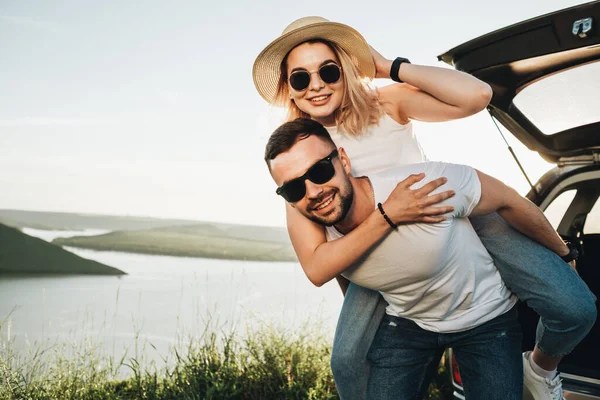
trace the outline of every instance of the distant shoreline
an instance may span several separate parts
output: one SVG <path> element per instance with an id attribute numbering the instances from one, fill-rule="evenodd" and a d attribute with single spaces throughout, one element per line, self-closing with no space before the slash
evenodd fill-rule
<path id="1" fill-rule="evenodd" d="M 78 243 L 71 240 L 79 237 L 72 238 L 58 238 L 53 240 L 52 243 L 58 246 L 69 247 L 99 251 L 107 251 L 123 253 L 153 255 L 178 257 L 201 258 L 229 260 L 248 261 L 285 262 L 296 262 L 298 261 L 295 255 L 288 256 L 262 255 L 264 256 L 240 255 L 205 252 L 200 249 L 195 250 L 191 249 L 164 248 L 158 249 L 151 247 L 143 247 L 122 245 L 95 243 L 91 242 L 85 243 Z"/>
<path id="2" fill-rule="evenodd" d="M 274 237 L 271 232 L 257 232 L 252 236 L 252 232 L 224 231 L 215 230 L 212 226 L 199 225 L 197 226 L 169 227 L 144 230 L 116 231 L 98 235 L 87 236 L 58 237 L 53 240 L 51 244 L 100 251 L 111 251 L 127 253 L 183 257 L 275 262 L 297 262 L 297 257 L 287 237 Z"/>
<path id="3" fill-rule="evenodd" d="M 219 259 L 255 261 L 298 262 L 286 230 L 282 227 L 255 226 L 238 224 L 141 217 L 29 211 L 15 210 L 0 210 L 0 222 L 21 229 L 28 228 L 45 231 L 73 231 L 73 236 L 65 237 L 56 237 L 51 241 L 52 245 L 73 247 L 101 251 L 111 251 L 140 254 Z M 99 230 L 105 233 L 85 234 L 91 230 Z"/>

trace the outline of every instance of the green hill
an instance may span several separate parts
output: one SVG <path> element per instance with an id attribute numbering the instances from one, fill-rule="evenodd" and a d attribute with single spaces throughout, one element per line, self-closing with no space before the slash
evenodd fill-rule
<path id="1" fill-rule="evenodd" d="M 246 227 L 223 224 L 202 223 L 196 225 L 160 228 L 132 231 L 118 231 L 96 236 L 80 236 L 54 239 L 53 243 L 62 246 L 69 246 L 100 250 L 192 257 L 264 261 L 296 261 L 297 259 L 286 232 L 282 229 L 263 227 Z"/>
<path id="2" fill-rule="evenodd" d="M 176 234 L 184 234 L 194 236 L 206 236 L 246 240 L 260 242 L 270 242 L 284 244 L 290 244 L 290 240 L 286 230 L 284 228 L 247 225 L 238 225 L 222 223 L 206 222 L 198 222 L 193 225 L 175 226 L 171 226 L 152 229 L 153 232 L 168 232 Z"/>
<path id="3" fill-rule="evenodd" d="M 272 227 L 223 223 L 176 219 L 166 219 L 132 216 L 123 216 L 33 211 L 0 209 L 0 223 L 17 228 L 25 227 L 44 230 L 79 230 L 94 229 L 115 231 L 130 230 L 145 230 L 157 228 L 171 228 L 179 232 L 187 232 L 198 235 L 215 236 L 224 236 L 250 240 L 271 241 L 281 243 L 290 243 L 286 230 L 280 227 Z M 189 230 L 184 229 L 189 226 Z"/>
<path id="4" fill-rule="evenodd" d="M 287 233 L 284 228 L 172 219 L 162 219 L 145 217 L 49 212 L 14 210 L 0 210 L 0 223 L 18 228 L 26 227 L 45 230 L 75 230 L 98 229 L 114 231 L 104 235 L 90 236 L 79 236 L 55 239 L 53 243 L 60 246 L 69 246 L 101 250 L 178 256 L 267 261 L 297 261 Z"/>
<path id="5" fill-rule="evenodd" d="M 30 274 L 38 274 L 47 273 L 111 275 L 121 275 L 126 273 L 118 269 L 90 260 L 84 259 L 57 246 L 25 234 L 14 228 L 0 224 L 0 274 L 11 273 Z"/>

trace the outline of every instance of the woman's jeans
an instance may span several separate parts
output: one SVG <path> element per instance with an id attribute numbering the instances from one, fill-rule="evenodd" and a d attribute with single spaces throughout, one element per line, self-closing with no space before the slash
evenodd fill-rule
<path id="1" fill-rule="evenodd" d="M 487 322 L 467 331 L 452 333 L 438 333 L 424 330 L 411 320 L 388 315 L 384 316 L 368 353 L 368 359 L 371 363 L 367 397 L 370 400 L 418 400 L 423 398 L 432 379 L 436 372 L 441 356 L 446 348 L 452 348 L 462 376 L 466 398 L 471 399 L 500 400 L 521 400 L 523 393 L 523 365 L 521 353 L 522 334 L 515 307 L 513 309 Z"/>
<path id="2" fill-rule="evenodd" d="M 513 229 L 497 213 L 482 217 L 471 217 L 470 220 L 485 247 L 491 255 L 507 287 L 541 316 L 537 331 L 536 342 L 539 348 L 548 355 L 559 357 L 569 353 L 588 333 L 596 319 L 595 297 L 573 269 L 554 253 Z M 347 291 L 336 330 L 332 353 L 331 365 L 337 389 L 342 400 L 355 399 L 366 399 L 367 387 L 370 370 L 367 354 L 384 315 L 387 304 L 378 293 L 351 283 Z"/>

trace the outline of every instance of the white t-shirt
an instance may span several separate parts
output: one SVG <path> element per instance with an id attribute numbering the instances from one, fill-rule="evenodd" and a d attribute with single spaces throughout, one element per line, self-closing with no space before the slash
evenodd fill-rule
<path id="1" fill-rule="evenodd" d="M 467 166 L 435 162 L 426 162 L 389 169 L 382 174 L 369 176 L 374 190 L 375 204 L 385 201 L 398 182 L 406 178 L 409 174 L 424 172 L 426 177 L 412 188 L 417 188 L 434 179 L 443 176 L 448 178 L 448 183 L 434 192 L 453 189 L 457 194 L 443 203 L 454 205 L 455 210 L 445 222 L 433 224 L 420 223 L 401 225 L 382 240 L 379 244 L 357 263 L 342 273 L 348 279 L 364 287 L 380 291 L 388 304 L 387 313 L 413 320 L 423 329 L 436 332 L 458 332 L 474 328 L 510 310 L 517 300 L 504 284 L 491 258 L 467 218 L 480 199 L 481 187 L 475 170 Z M 333 240 L 342 236 L 334 227 L 327 227 L 327 240 Z"/>

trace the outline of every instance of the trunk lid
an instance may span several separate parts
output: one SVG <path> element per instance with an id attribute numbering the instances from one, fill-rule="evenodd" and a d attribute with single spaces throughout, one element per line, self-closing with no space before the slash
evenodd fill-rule
<path id="1" fill-rule="evenodd" d="M 594 1 L 524 21 L 479 37 L 456 47 L 437 58 L 492 85 L 494 96 L 487 110 L 516 137 L 532 150 L 536 151 L 546 160 L 562 165 L 599 163 L 600 157 L 600 1 Z"/>

